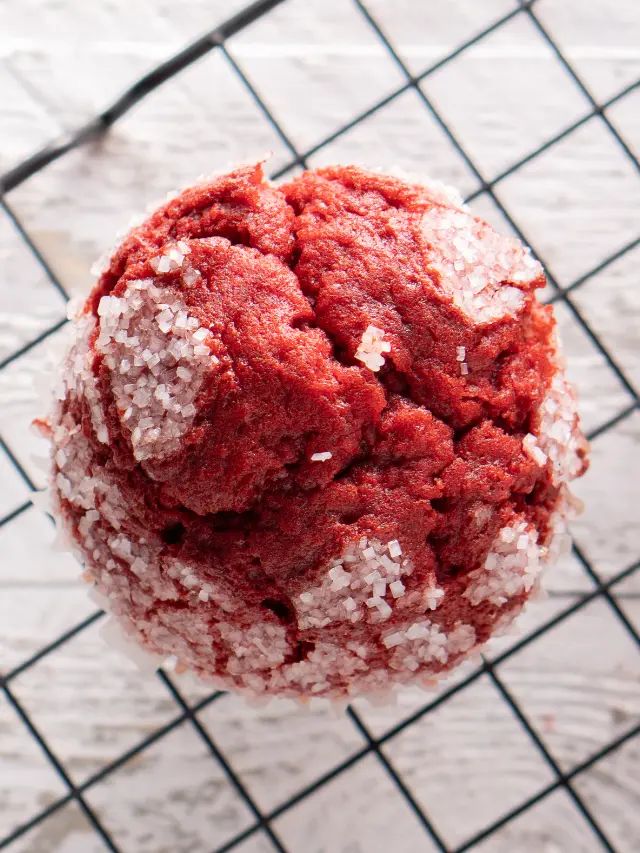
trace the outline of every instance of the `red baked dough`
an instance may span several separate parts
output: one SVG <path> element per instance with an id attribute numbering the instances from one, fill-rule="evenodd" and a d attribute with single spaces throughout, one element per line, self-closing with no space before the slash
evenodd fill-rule
<path id="1" fill-rule="evenodd" d="M 256 694 L 342 696 L 387 689 L 392 683 L 425 679 L 449 669 L 512 620 L 536 586 L 540 571 L 556 549 L 568 503 L 567 482 L 585 469 L 586 448 L 559 358 L 551 309 L 538 304 L 534 291 L 545 284 L 541 267 L 519 243 L 472 216 L 450 191 L 342 166 L 307 172 L 282 187 L 270 187 L 257 164 L 185 190 L 130 232 L 112 256 L 75 323 L 75 339 L 66 358 L 48 431 L 52 438 L 54 505 L 107 609 L 142 646 L 232 688 Z"/>

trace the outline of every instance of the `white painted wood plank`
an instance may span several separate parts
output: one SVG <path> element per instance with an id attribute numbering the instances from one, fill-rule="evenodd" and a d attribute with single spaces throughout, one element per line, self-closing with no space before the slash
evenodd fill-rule
<path id="1" fill-rule="evenodd" d="M 640 388 L 639 332 L 640 326 L 640 288 L 633 284 L 637 281 L 637 271 L 640 264 L 640 246 L 624 255 L 578 289 L 573 296 L 574 301 L 591 327 L 599 337 L 636 389 Z"/>
<path id="2" fill-rule="evenodd" d="M 0 209 L 0 359 L 7 357 L 51 326 L 65 317 L 65 302 L 27 246 L 4 211 Z"/>
<path id="3" fill-rule="evenodd" d="M 600 853 L 602 846 L 593 831 L 567 794 L 562 791 L 557 791 L 545 798 L 538 804 L 508 824 L 496 834 L 474 848 L 482 853 L 514 853 L 514 851 L 542 851 L 549 853 Z"/>
<path id="4" fill-rule="evenodd" d="M 384 750 L 410 786 L 419 803 L 425 808 L 449 845 L 454 847 L 552 780 L 551 772 L 487 678 L 483 677 L 459 693 L 388 743 Z"/>
<path id="5" fill-rule="evenodd" d="M 104 853 L 107 849 L 86 816 L 75 803 L 70 803 L 10 845 L 9 850 L 13 853 L 80 853 Z"/>
<path id="6" fill-rule="evenodd" d="M 562 768 L 568 770 L 588 758 L 607 743 L 631 729 L 640 719 L 640 660 L 632 640 L 604 601 L 595 601 L 501 665 L 498 672 L 527 713 L 530 720 Z"/>
<path id="7" fill-rule="evenodd" d="M 593 119 L 498 185 L 497 194 L 561 284 L 567 285 L 637 237 L 639 186 L 638 174 L 610 133 L 599 119 Z"/>
<path id="8" fill-rule="evenodd" d="M 287 151 L 220 56 L 210 56 L 138 106 L 103 141 L 69 155 L 9 194 L 10 201 L 63 283 L 75 292 L 90 286 L 89 265 L 135 211 L 194 176 L 273 149 L 272 168 L 286 163 Z M 11 0 L 0 6 L 0 85 L 3 91 L 0 167 L 7 168 L 58 132 L 85 119 L 145 69 L 236 9 L 240 2 L 115 0 L 79 5 L 72 0 Z M 231 50 L 297 143 L 311 145 L 404 80 L 348 0 L 291 1 L 229 44 Z M 545 779 L 537 757 L 494 693 L 486 685 L 462 694 L 388 749 L 447 839 L 462 839 Z M 424 85 L 488 174 L 505 166 L 577 115 L 585 103 L 558 73 L 557 62 L 526 25 L 518 23 Z M 596 121 L 500 188 L 501 196 L 565 284 L 632 236 L 638 191 L 619 151 Z M 156 679 L 142 679 L 89 632 L 16 681 L 16 690 L 76 778 L 84 778 L 178 712 Z M 125 851 L 207 850 L 250 823 L 247 811 L 186 726 L 95 790 L 90 798 Z M 590 608 L 577 625 L 514 659 L 507 676 L 551 746 L 567 759 L 629 724 L 628 705 L 638 701 L 632 654 L 612 621 Z M 346 719 L 249 707 L 227 698 L 201 716 L 261 805 L 270 807 L 356 749 L 361 741 Z M 31 511 L 0 534 L 0 668 L 12 667 L 92 610 L 70 558 L 50 554 L 44 529 Z M 293 851 L 429 850 L 428 838 L 372 757 L 280 818 L 278 828 Z M 588 510 L 576 527 L 580 543 L 605 576 L 627 565 L 640 551 L 635 519 L 638 494 L 636 418 L 595 441 L 593 471 L 578 488 Z M 312 157 L 313 164 L 350 161 L 433 174 L 472 192 L 477 182 L 412 92 Z M 627 0 L 611 16 L 603 0 L 588 4 L 539 0 L 540 13 L 599 94 L 611 95 L 638 73 L 637 46 Z M 515 5 L 509 0 L 458 0 L 445 4 L 368 0 L 413 70 L 419 71 Z M 575 300 L 633 379 L 638 380 L 636 260 L 630 255 L 576 291 Z M 0 780 L 0 834 L 61 793 L 61 787 L 15 717 L 0 708 Z M 18 249 L 12 236 L 0 246 L 11 266 L 0 282 L 0 340 L 9 349 L 42 329 L 58 309 L 37 266 Z M 489 851 L 592 850 L 591 839 L 564 796 L 554 795 L 482 848 Z M 33 476 L 39 475 L 29 456 L 39 442 L 25 427 L 40 410 L 32 389 L 45 349 L 39 347 L 2 373 L 0 431 Z M 565 311 L 561 317 L 573 377 L 580 387 L 586 424 L 595 427 L 627 402 L 618 382 Z M 638 829 L 637 789 L 626 753 L 589 776 L 583 791 L 622 851 Z M 101 847 L 79 812 L 70 806 L 10 849 L 14 851 L 78 853 Z M 375 733 L 382 733 L 429 700 L 429 694 L 408 689 L 394 707 L 357 706 Z M 548 581 L 558 591 L 591 589 L 577 561 L 568 558 Z M 528 632 L 574 599 L 562 597 L 533 605 L 521 621 Z M 633 141 L 638 127 L 631 98 L 611 110 L 612 121 Z M 184 676 L 177 681 L 191 701 L 204 697 L 209 689 Z M 272 845 L 258 834 L 239 848 L 242 853 L 266 853 Z M 571 656 L 571 647 L 592 636 L 603 640 L 588 654 Z M 3 513 L 25 496 L 14 476 Z M 633 598 L 623 600 L 631 619 L 639 619 Z M 485 198 L 475 208 L 500 219 Z M 520 111 L 519 93 L 526 93 L 526 112 Z"/>
<path id="9" fill-rule="evenodd" d="M 623 746 L 589 771 L 577 781 L 576 787 L 596 816 L 618 850 L 631 853 L 640 847 L 640 829 L 637 817 L 640 798 L 640 776 L 638 772 L 640 753 L 638 738 Z"/>
<path id="10" fill-rule="evenodd" d="M 383 853 L 392 849 L 396 853 L 414 853 L 419 850 L 428 853 L 437 849 L 397 791 L 393 783 L 375 757 L 370 756 L 280 817 L 273 825 L 289 850 L 307 853 Z"/>
<path id="11" fill-rule="evenodd" d="M 591 466 L 585 477 L 575 484 L 574 492 L 585 504 L 584 513 L 574 522 L 572 527 L 576 540 L 584 550 L 602 576 L 607 577 L 627 567 L 637 560 L 640 552 L 640 529 L 638 525 L 638 498 L 640 486 L 640 455 L 638 451 L 640 440 L 640 415 L 636 412 L 607 432 L 601 435 L 592 443 L 591 456 Z"/>
<path id="12" fill-rule="evenodd" d="M 123 853 L 208 853 L 251 824 L 253 816 L 210 755 L 205 745 L 188 723 L 172 732 L 135 759 L 90 790 L 87 797 Z"/>
<path id="13" fill-rule="evenodd" d="M 146 736 L 178 715 L 179 710 L 167 690 L 153 673 L 142 673 L 125 657 L 105 644 L 100 635 L 101 625 L 97 622 L 12 681 L 14 691 L 76 782 L 82 781 L 139 743 Z"/>
<path id="14" fill-rule="evenodd" d="M 284 700 L 276 700 L 262 708 L 249 706 L 240 698 L 231 696 L 215 702 L 200 714 L 200 718 L 215 741 L 223 747 L 227 756 L 262 809 L 268 811 L 278 806 L 301 789 L 361 748 L 365 744 L 354 726 L 343 713 L 335 713 L 325 708 L 305 710 L 295 703 Z"/>
<path id="15" fill-rule="evenodd" d="M 2 695 L 0 699 L 0 801 L 0 837 L 3 837 L 29 818 L 66 793 L 64 785 L 6 698 Z"/>
<path id="16" fill-rule="evenodd" d="M 526 17 L 516 17 L 465 53 L 452 64 L 444 66 L 421 85 L 487 178 L 498 174 L 590 111 L 590 103 L 580 92 Z M 493 62 L 481 58 L 491 52 L 497 57 Z"/>

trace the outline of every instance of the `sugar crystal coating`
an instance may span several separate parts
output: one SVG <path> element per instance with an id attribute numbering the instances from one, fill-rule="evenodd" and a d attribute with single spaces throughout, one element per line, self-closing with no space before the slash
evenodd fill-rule
<path id="1" fill-rule="evenodd" d="M 281 188 L 269 186 L 259 166 L 246 167 L 183 191 L 134 227 L 101 266 L 98 282 L 73 321 L 74 337 L 63 363 L 49 420 L 40 424 L 51 441 L 51 488 L 54 513 L 85 568 L 85 578 L 128 639 L 159 659 L 169 656 L 216 684 L 255 695 L 346 697 L 387 691 L 394 683 L 421 682 L 446 672 L 510 623 L 539 585 L 541 572 L 567 543 L 565 520 L 572 503 L 567 483 L 586 468 L 586 447 L 579 428 L 574 395 L 564 376 L 551 310 L 538 304 L 534 291 L 545 283 L 541 268 L 520 242 L 498 235 L 448 191 L 346 166 L 306 172 Z"/>
<path id="2" fill-rule="evenodd" d="M 139 460 L 169 456 L 179 448 L 182 436 L 189 430 L 196 412 L 193 402 L 207 375 L 218 363 L 218 359 L 205 344 L 210 332 L 194 317 L 189 315 L 184 303 L 172 290 L 156 285 L 154 279 L 130 280 L 121 297 L 104 295 L 98 304 L 99 334 L 95 344 L 96 351 L 102 353 L 111 375 L 111 388 L 116 406 L 129 433 L 134 457 Z M 171 247 L 166 254 L 151 259 L 151 266 L 160 272 L 161 260 L 166 259 L 181 267 L 183 256 Z"/>

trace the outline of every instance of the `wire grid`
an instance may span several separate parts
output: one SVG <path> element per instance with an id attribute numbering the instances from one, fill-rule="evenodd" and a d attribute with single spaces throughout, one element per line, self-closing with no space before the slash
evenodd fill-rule
<path id="1" fill-rule="evenodd" d="M 618 604 L 611 591 L 640 568 L 639 560 L 604 581 L 581 548 L 573 546 L 574 554 L 595 586 L 531 633 L 475 669 L 469 675 L 381 735 L 374 736 L 357 710 L 350 706 L 345 713 L 363 737 L 365 745 L 272 810 L 262 811 L 224 754 L 224 747 L 215 742 L 196 715 L 224 694 L 216 691 L 191 706 L 170 675 L 162 669 L 156 674 L 175 701 L 176 716 L 80 784 L 75 784 L 69 773 L 12 690 L 12 680 L 98 621 L 103 614 L 97 611 L 0 677 L 0 689 L 65 785 L 67 792 L 0 840 L 2 849 L 74 800 L 109 850 L 120 849 L 85 797 L 87 791 L 185 722 L 190 723 L 252 814 L 253 823 L 217 850 L 232 850 L 253 834 L 263 830 L 278 851 L 287 849 L 273 826 L 275 819 L 371 754 L 376 757 L 435 845 L 440 851 L 461 851 L 473 848 L 555 791 L 562 789 L 569 795 L 603 849 L 613 851 L 614 845 L 573 784 L 578 776 L 640 733 L 639 724 L 609 742 L 569 771 L 563 771 L 534 728 L 523 709 L 498 673 L 499 665 L 596 599 L 604 601 L 636 645 L 640 646 L 638 633 Z M 273 177 L 277 178 L 297 166 L 306 166 L 308 158 L 407 91 L 413 90 L 480 184 L 468 201 L 486 191 L 518 236 L 528 245 L 532 245 L 494 190 L 499 183 L 589 121 L 597 117 L 638 172 L 640 164 L 604 111 L 640 85 L 638 80 L 602 103 L 598 103 L 535 13 L 535 0 L 523 2 L 419 74 L 412 74 L 364 2 L 355 0 L 355 6 L 405 78 L 405 83 L 305 151 L 299 151 L 235 59 L 228 53 L 224 42 L 283 1 L 261 0 L 253 3 L 138 80 L 122 97 L 76 132 L 52 143 L 6 173 L 0 180 L 1 204 L 54 287 L 66 298 L 68 294 L 8 204 L 4 194 L 69 151 L 102 134 L 139 101 L 208 52 L 220 49 L 292 157 Z M 554 780 L 456 847 L 448 846 L 428 812 L 381 748 L 484 675 L 490 679 L 515 718 L 551 770 Z M 590 111 L 488 181 L 429 98 L 418 85 L 424 79 L 518 16 L 526 16 L 591 105 Z M 564 288 L 559 285 L 533 245 L 532 250 L 545 267 L 553 293 L 551 300 L 563 302 L 626 390 L 632 402 L 589 435 L 592 439 L 608 431 L 638 408 L 638 394 L 614 358 L 573 302 L 571 293 L 640 243 L 640 237 L 605 258 Z M 61 320 L 0 361 L 0 370 L 59 330 L 66 321 Z M 31 477 L 1 436 L 0 447 L 30 490 L 35 489 Z M 9 523 L 32 506 L 28 500 L 0 519 L 0 527 Z"/>

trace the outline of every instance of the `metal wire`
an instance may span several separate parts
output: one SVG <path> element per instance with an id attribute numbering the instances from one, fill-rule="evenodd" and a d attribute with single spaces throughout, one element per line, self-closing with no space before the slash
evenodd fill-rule
<path id="1" fill-rule="evenodd" d="M 0 677 L 0 689 L 63 783 L 67 792 L 0 840 L 1 850 L 74 800 L 109 850 L 119 851 L 116 842 L 85 799 L 85 793 L 178 727 L 188 721 L 255 818 L 251 825 L 218 849 L 218 853 L 234 849 L 252 834 L 263 830 L 279 852 L 287 849 L 273 828 L 273 821 L 370 755 L 375 755 L 398 791 L 416 815 L 432 842 L 441 851 L 461 853 L 476 846 L 559 788 L 567 791 L 602 849 L 615 852 L 614 845 L 572 783 L 577 777 L 640 733 L 638 725 L 608 743 L 568 772 L 563 771 L 500 676 L 500 665 L 595 600 L 604 600 L 633 642 L 640 646 L 639 634 L 616 601 L 615 588 L 640 569 L 640 560 L 604 581 L 581 549 L 574 545 L 574 553 L 594 586 L 542 625 L 498 655 L 480 665 L 464 679 L 376 738 L 353 707 L 346 712 L 366 744 L 268 812 L 262 812 L 226 757 L 223 744 L 217 744 L 198 720 L 198 713 L 224 694 L 215 692 L 191 706 L 168 674 L 160 669 L 158 677 L 176 704 L 176 716 L 80 784 L 74 784 L 64 765 L 13 692 L 10 682 L 102 618 L 98 610 Z M 64 154 L 105 132 L 135 104 L 214 48 L 219 50 L 292 157 L 273 177 L 279 177 L 298 165 L 306 166 L 308 158 L 379 111 L 408 90 L 414 90 L 428 113 L 435 120 L 478 181 L 479 188 L 469 199 L 487 193 L 523 242 L 532 244 L 495 192 L 495 186 L 588 122 L 600 121 L 632 165 L 640 170 L 639 162 L 605 111 L 640 85 L 638 80 L 600 104 L 535 13 L 535 0 L 524 2 L 455 48 L 449 54 L 420 73 L 412 74 L 363 0 L 353 0 L 356 7 L 407 82 L 305 151 L 299 151 L 236 59 L 226 50 L 225 41 L 284 0 L 257 0 L 139 79 L 112 105 L 75 132 L 51 143 L 0 177 L 0 203 L 54 288 L 67 299 L 66 288 L 54 273 L 9 204 L 5 194 Z M 552 781 L 456 847 L 450 847 L 382 747 L 485 675 L 490 679 L 509 710 L 553 773 Z M 591 110 L 491 179 L 486 178 L 419 84 L 517 16 L 526 15 L 591 106 Z M 591 433 L 592 440 L 607 432 L 638 409 L 639 399 L 635 387 L 571 299 L 571 294 L 587 281 L 639 245 L 639 237 L 605 258 L 565 287 L 561 287 L 534 245 L 532 250 L 546 268 L 554 294 L 551 301 L 563 301 L 626 390 L 630 403 Z M 60 320 L 0 361 L 0 372 L 58 330 L 66 321 Z M 34 487 L 29 475 L 4 439 L 0 436 L 0 449 L 30 489 Z M 1 528 L 31 508 L 28 500 L 0 519 Z"/>

